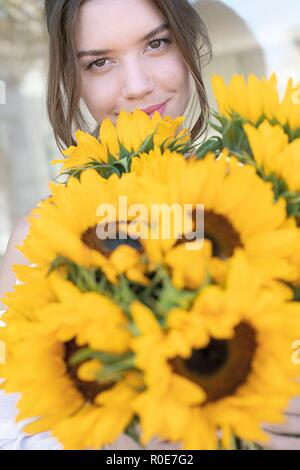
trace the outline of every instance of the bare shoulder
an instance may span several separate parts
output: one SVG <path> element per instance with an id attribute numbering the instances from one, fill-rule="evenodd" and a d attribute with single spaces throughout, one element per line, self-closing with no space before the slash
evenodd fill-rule
<path id="1" fill-rule="evenodd" d="M 17 245 L 22 245 L 25 238 L 26 238 L 29 231 L 29 225 L 28 216 L 31 214 L 28 212 L 19 219 L 12 230 L 2 262 L 0 266 L 0 309 L 5 309 L 5 307 L 1 301 L 5 293 L 13 290 L 13 287 L 16 281 L 16 276 L 12 269 L 14 264 L 22 264 L 26 265 L 30 264 L 29 262 L 16 246 Z"/>
<path id="2" fill-rule="evenodd" d="M 9 239 L 8 246 L 9 247 L 13 244 L 20 244 L 26 237 L 29 231 L 29 224 L 28 217 L 30 216 L 30 212 L 29 212 L 20 217 L 20 218 L 13 228 Z"/>

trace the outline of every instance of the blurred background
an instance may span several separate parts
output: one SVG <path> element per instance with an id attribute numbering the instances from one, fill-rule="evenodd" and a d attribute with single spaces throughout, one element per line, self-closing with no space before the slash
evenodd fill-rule
<path id="1" fill-rule="evenodd" d="M 46 114 L 45 95 L 48 50 L 46 34 L 42 19 L 43 0 L 0 0 L 0 262 L 5 251 L 10 234 L 18 219 L 32 209 L 40 199 L 49 195 L 48 182 L 56 176 L 58 170 L 50 163 L 51 159 L 60 157 L 60 153 L 56 146 Z M 210 78 L 213 73 L 221 74 L 227 80 L 235 73 L 241 73 L 246 76 L 250 73 L 269 77 L 274 70 L 278 75 L 280 92 L 284 91 L 287 79 L 291 77 L 300 82 L 300 0 L 204 0 L 191 1 L 206 23 L 213 47 L 213 59 L 204 71 L 205 80 L 210 100 L 211 107 L 215 107 L 210 84 Z M 192 116 L 197 104 L 193 98 L 187 110 L 186 127 L 193 126 Z"/>

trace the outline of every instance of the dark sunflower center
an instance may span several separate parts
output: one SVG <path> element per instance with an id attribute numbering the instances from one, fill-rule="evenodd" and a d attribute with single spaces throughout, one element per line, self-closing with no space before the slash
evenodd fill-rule
<path id="1" fill-rule="evenodd" d="M 237 232 L 229 220 L 224 216 L 209 210 L 205 211 L 204 218 L 204 227 L 205 237 L 211 241 L 213 245 L 213 255 L 221 258 L 225 259 L 232 256 L 234 252 L 237 247 L 242 247 L 242 244 L 239 233 Z"/>
<path id="2" fill-rule="evenodd" d="M 228 219 L 222 215 L 210 210 L 204 210 L 204 237 L 212 242 L 213 252 L 213 256 L 225 259 L 232 256 L 237 247 L 242 247 L 242 243 L 239 234 Z M 194 210 L 193 217 L 195 235 L 189 239 L 183 236 L 182 238 L 177 241 L 176 245 L 190 241 L 193 241 L 199 238 L 199 233 L 196 235 L 198 227 L 196 227 L 196 214 Z"/>
<path id="3" fill-rule="evenodd" d="M 101 384 L 95 381 L 93 382 L 86 382 L 79 379 L 77 375 L 77 370 L 81 364 L 75 365 L 70 365 L 69 360 L 73 354 L 75 354 L 80 348 L 73 339 L 64 344 L 64 360 L 66 364 L 67 368 L 67 372 L 69 376 L 74 383 L 75 387 L 82 396 L 87 402 L 93 403 L 95 398 L 99 393 L 109 389 L 116 383 L 110 382 L 105 384 Z"/>
<path id="4" fill-rule="evenodd" d="M 115 233 L 112 231 L 108 237 L 104 239 L 99 238 L 97 234 L 97 226 L 91 227 L 84 232 L 81 237 L 81 240 L 90 248 L 98 251 L 105 256 L 109 257 L 110 254 L 117 248 L 122 245 L 130 246 L 140 252 L 143 252 L 143 247 L 139 240 L 133 239 L 131 236 L 120 229 L 117 223 Z M 102 226 L 104 232 L 109 234 L 109 228 L 108 224 Z"/>
<path id="5" fill-rule="evenodd" d="M 213 339 L 207 347 L 203 349 L 194 350 L 190 358 L 185 361 L 186 366 L 190 371 L 194 373 L 198 373 L 208 375 L 212 375 L 222 368 L 226 362 L 228 358 L 228 345 L 226 341 L 217 340 Z"/>
<path id="6" fill-rule="evenodd" d="M 187 378 L 200 385 L 205 391 L 207 395 L 207 402 L 213 402 L 227 396 L 232 396 L 241 385 L 245 384 L 251 371 L 251 365 L 257 348 L 256 335 L 254 330 L 248 323 L 241 323 L 236 327 L 234 337 L 229 340 L 218 340 L 212 339 L 207 347 L 202 349 L 193 350 L 192 355 L 187 359 L 183 359 L 179 357 L 169 360 L 174 372 Z"/>

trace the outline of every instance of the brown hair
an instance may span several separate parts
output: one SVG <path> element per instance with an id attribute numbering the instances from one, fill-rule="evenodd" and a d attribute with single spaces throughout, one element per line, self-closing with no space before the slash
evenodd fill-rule
<path id="1" fill-rule="evenodd" d="M 47 110 L 57 144 L 60 150 L 76 144 L 73 134 L 78 128 L 85 131 L 90 132 L 80 109 L 81 81 L 80 73 L 76 55 L 75 40 L 75 29 L 79 8 L 85 0 L 45 0 L 45 18 L 49 35 L 49 68 L 47 84 Z M 212 50 L 206 27 L 196 10 L 187 0 L 152 0 L 168 21 L 178 47 L 194 79 L 200 106 L 201 112 L 191 132 L 193 142 L 206 131 L 209 117 L 209 106 L 202 76 L 202 69 L 205 57 L 210 61 L 212 54 Z"/>

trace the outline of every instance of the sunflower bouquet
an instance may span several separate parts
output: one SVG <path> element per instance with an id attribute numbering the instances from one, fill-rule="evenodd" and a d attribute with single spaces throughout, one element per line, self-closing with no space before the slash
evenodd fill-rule
<path id="1" fill-rule="evenodd" d="M 114 174 L 120 175 L 131 170 L 131 164 L 133 159 L 144 153 L 148 153 L 156 147 L 163 151 L 167 149 L 184 155 L 193 148 L 191 136 L 187 129 L 179 130 L 184 120 L 183 115 L 173 120 L 167 115 L 163 120 L 159 113 L 155 112 L 152 119 L 145 113 L 136 108 L 133 113 L 127 113 L 122 109 L 114 126 L 110 118 L 104 119 L 100 127 L 98 138 L 80 130 L 76 132 L 77 145 L 70 147 L 63 152 L 66 160 L 53 160 L 51 164 L 63 164 L 59 176 L 71 176 L 80 177 L 81 172 L 87 169 L 95 169 L 102 177 L 107 178 Z"/>
<path id="2" fill-rule="evenodd" d="M 206 155 L 207 147 L 211 149 L 217 158 L 225 152 L 228 158 L 233 157 L 243 165 L 252 166 L 259 177 L 271 185 L 275 201 L 280 201 L 285 204 L 287 216 L 291 225 L 299 226 L 300 214 L 300 84 L 294 84 L 291 78 L 288 82 L 283 96 L 280 100 L 276 74 L 274 74 L 268 79 L 264 78 L 260 79 L 253 75 L 249 76 L 247 81 L 242 75 L 234 75 L 227 86 L 222 77 L 215 75 L 211 81 L 218 106 L 218 112 L 214 113 L 215 121 L 210 125 L 217 133 L 197 149 L 197 156 L 201 159 Z M 299 251 L 299 246 L 293 254 L 294 261 L 298 266 Z M 296 296 L 299 278 L 293 283 Z"/>
<path id="3" fill-rule="evenodd" d="M 8 392 L 21 392 L 18 419 L 33 418 L 24 430 L 30 434 L 50 430 L 66 449 L 99 449 L 113 442 L 124 432 L 145 446 L 155 437 L 180 445 L 180 449 L 228 449 L 268 442 L 268 437 L 262 429 L 263 422 L 280 423 L 289 400 L 300 394 L 300 367 L 292 358 L 292 343 L 300 337 L 300 304 L 295 294 L 300 267 L 295 253 L 299 244 L 299 231 L 295 216 L 288 211 L 286 197 L 275 198 L 272 182 L 263 179 L 253 164 L 241 164 L 239 157 L 223 147 L 203 155 L 203 147 L 195 149 L 187 129 L 177 132 L 182 119 L 163 118 L 156 112 L 152 118 L 138 110 L 130 114 L 121 112 L 116 127 L 107 119 L 102 125 L 98 139 L 78 131 L 77 144 L 66 151 L 62 174 L 68 177 L 65 184 L 50 182 L 51 196 L 34 209 L 29 219 L 30 231 L 20 251 L 31 261 L 31 266 L 14 266 L 20 283 L 4 300 L 8 308 L 4 316 L 5 325 L 0 338 L 7 345 L 7 361 L 0 369 L 0 374 L 5 380 L 1 386 Z"/>
<path id="4" fill-rule="evenodd" d="M 253 165 L 261 178 L 272 183 L 276 199 L 282 197 L 286 199 L 288 214 L 299 218 L 299 192 L 300 186 L 298 173 L 300 141 L 300 84 L 295 85 L 290 78 L 282 99 L 279 96 L 276 73 L 268 79 L 264 78 L 259 80 L 256 76 L 250 75 L 247 82 L 243 76 L 235 75 L 227 86 L 222 77 L 215 75 L 212 80 L 213 89 L 219 107 L 218 112 L 214 114 L 216 121 L 211 127 L 219 133 L 204 144 L 210 146 L 217 155 L 225 148 L 242 163 Z M 200 159 L 206 151 L 203 145 L 198 150 L 198 155 Z"/>

